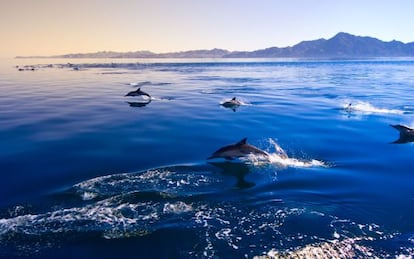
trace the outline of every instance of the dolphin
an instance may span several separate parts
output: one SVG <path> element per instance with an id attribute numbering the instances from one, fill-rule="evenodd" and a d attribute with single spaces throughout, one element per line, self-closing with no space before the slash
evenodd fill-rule
<path id="1" fill-rule="evenodd" d="M 346 106 L 345 111 L 350 112 L 354 110 L 353 106 L 352 108 L 352 103 L 349 103 L 347 107 Z"/>
<path id="2" fill-rule="evenodd" d="M 400 135 L 399 139 L 391 143 L 397 143 L 401 144 L 403 143 L 414 142 L 414 129 L 408 127 L 403 125 L 389 125 L 392 127 L 398 130 L 400 134 Z"/>
<path id="3" fill-rule="evenodd" d="M 221 148 L 216 151 L 209 157 L 206 159 L 220 158 L 224 158 L 228 160 L 232 160 L 235 158 L 240 157 L 244 157 L 250 154 L 262 156 L 269 157 L 268 153 L 253 146 L 249 144 L 247 144 L 247 138 L 243 138 L 242 140 L 235 144 L 229 145 Z"/>
<path id="4" fill-rule="evenodd" d="M 221 105 L 224 107 L 233 109 L 233 111 L 242 104 L 239 100 L 236 99 L 236 97 L 234 97 L 230 100 L 228 100 L 222 103 Z"/>
<path id="5" fill-rule="evenodd" d="M 124 96 L 146 96 L 150 98 L 152 97 L 147 93 L 142 91 L 141 88 L 138 88 L 137 90 L 129 92 L 129 93 Z"/>

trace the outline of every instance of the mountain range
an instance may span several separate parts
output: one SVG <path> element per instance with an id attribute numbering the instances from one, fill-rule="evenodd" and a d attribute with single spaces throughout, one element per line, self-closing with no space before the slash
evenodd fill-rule
<path id="1" fill-rule="evenodd" d="M 329 39 L 320 39 L 308 41 L 303 41 L 293 46 L 280 48 L 274 47 L 252 51 L 230 51 L 222 49 L 198 50 L 164 53 L 156 53 L 148 51 L 124 52 L 103 51 L 94 53 L 85 53 L 58 55 L 53 56 L 31 57 L 32 58 L 361 58 L 384 57 L 414 57 L 414 42 L 406 43 L 394 40 L 389 42 L 382 41 L 376 38 L 363 36 L 356 36 L 345 32 L 341 32 Z M 30 58 L 19 56 L 15 58 Z"/>

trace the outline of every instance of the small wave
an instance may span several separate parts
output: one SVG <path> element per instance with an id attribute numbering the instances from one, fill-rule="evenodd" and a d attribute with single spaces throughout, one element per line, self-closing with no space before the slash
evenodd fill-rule
<path id="1" fill-rule="evenodd" d="M 145 81 L 141 82 L 136 82 L 130 83 L 128 84 L 134 87 L 138 87 L 146 85 L 150 85 L 153 83 L 150 81 Z"/>
<path id="2" fill-rule="evenodd" d="M 194 166 L 177 166 L 179 165 L 160 168 L 156 168 L 138 172 L 130 173 L 115 174 L 93 178 L 77 184 L 72 187 L 70 191 L 74 193 L 86 201 L 101 199 L 111 196 L 118 195 L 125 193 L 136 192 L 153 191 L 175 195 L 179 194 L 183 196 L 203 193 L 211 189 L 211 187 L 217 185 L 221 180 L 212 176 L 210 170 L 206 165 Z"/>
<path id="3" fill-rule="evenodd" d="M 155 97 L 153 95 L 151 99 L 154 101 L 170 101 L 174 99 L 173 97 Z"/>
<path id="4" fill-rule="evenodd" d="M 168 85 L 172 83 L 161 82 L 155 83 L 156 82 L 147 81 L 143 81 L 141 82 L 136 82 L 128 83 L 128 85 L 135 87 L 139 87 L 147 85 L 155 86 L 159 86 Z"/>
<path id="5" fill-rule="evenodd" d="M 103 72 L 99 74 L 106 75 L 113 75 L 126 74 L 126 72 L 119 72 L 116 71 L 112 72 Z"/>
<path id="6" fill-rule="evenodd" d="M 379 113 L 386 114 L 403 114 L 406 112 L 405 111 L 397 109 L 392 109 L 380 108 L 375 106 L 368 102 L 358 101 L 354 102 L 350 102 L 346 101 L 341 105 L 341 109 L 347 112 L 357 112 L 365 114 Z"/>

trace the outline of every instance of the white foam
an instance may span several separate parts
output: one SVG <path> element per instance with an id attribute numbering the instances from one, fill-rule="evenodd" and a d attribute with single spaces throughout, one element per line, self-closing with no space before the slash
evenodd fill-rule
<path id="1" fill-rule="evenodd" d="M 192 211 L 193 210 L 192 206 L 183 202 L 179 201 L 180 202 L 172 203 L 168 203 L 164 204 L 163 211 L 163 213 L 168 213 L 179 214 Z"/>
<path id="2" fill-rule="evenodd" d="M 81 198 L 86 201 L 89 200 L 91 200 L 97 197 L 98 195 L 98 194 L 91 192 L 83 192 L 85 193 L 81 194 Z"/>
<path id="3" fill-rule="evenodd" d="M 339 241 L 337 240 L 306 245 L 307 246 L 291 251 L 290 250 L 284 251 L 279 251 L 272 249 L 267 252 L 267 256 L 264 258 L 358 258 L 362 255 L 364 256 L 371 257 L 375 254 L 375 250 L 371 247 L 358 244 L 359 238 L 349 238 Z M 264 257 L 257 256 L 253 258 L 262 258 Z"/>
<path id="4" fill-rule="evenodd" d="M 375 106 L 368 102 L 358 101 L 352 102 L 354 101 L 345 101 L 341 106 L 342 109 L 348 112 L 357 112 L 365 114 L 379 113 L 386 114 L 404 114 L 404 110 L 392 109 L 380 108 Z"/>
<path id="5" fill-rule="evenodd" d="M 313 159 L 307 160 L 303 160 L 295 158 L 289 158 L 285 150 L 283 150 L 277 142 L 270 138 L 269 137 L 268 141 L 274 152 L 268 153 L 268 156 L 258 155 L 251 154 L 241 159 L 246 161 L 254 165 L 272 164 L 283 167 L 295 167 L 299 168 L 318 167 L 328 167 L 325 163 L 319 160 Z"/>
<path id="6" fill-rule="evenodd" d="M 313 159 L 309 160 L 298 160 L 300 159 L 286 157 L 286 158 L 281 157 L 277 154 L 270 154 L 269 159 L 271 163 L 281 165 L 281 166 L 292 167 L 304 168 L 311 167 L 326 167 L 325 163 L 321 161 Z"/>
<path id="7" fill-rule="evenodd" d="M 174 99 L 171 97 L 163 97 L 151 96 L 151 101 L 157 101 L 164 102 L 168 102 Z"/>
<path id="8" fill-rule="evenodd" d="M 159 212 L 160 204 L 155 202 L 141 202 L 134 204 L 120 202 L 116 196 L 84 207 L 77 207 L 64 209 L 60 209 L 42 214 L 34 215 L 30 214 L 6 219 L 0 219 L 0 240 L 2 235 L 13 233 L 22 233 L 30 235 L 33 234 L 38 235 L 44 233 L 61 233 L 73 231 L 95 231 L 100 230 L 104 232 L 113 231 L 111 236 L 114 238 L 132 234 L 159 220 Z M 89 222 L 86 226 L 84 222 Z M 117 235 L 113 235 L 116 231 Z"/>

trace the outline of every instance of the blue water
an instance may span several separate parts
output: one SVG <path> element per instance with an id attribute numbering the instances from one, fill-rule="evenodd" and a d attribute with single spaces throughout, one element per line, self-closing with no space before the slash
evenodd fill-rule
<path id="1" fill-rule="evenodd" d="M 414 143 L 392 144 L 400 135 L 390 124 L 414 125 L 414 60 L 309 61 L 291 60 L 54 60 L 15 59 L 0 61 L 0 257 L 73 258 L 249 258 L 262 255 L 330 258 L 414 256 Z M 222 146 L 236 143 L 244 137 L 253 145 L 270 153 L 270 158 L 264 162 L 251 155 L 244 159 L 207 161 L 207 157 Z M 138 87 L 153 96 L 152 101 L 124 95 Z M 243 104 L 233 109 L 223 107 L 219 103 L 236 96 Z M 280 150 L 287 153 L 287 159 L 278 155 Z M 350 102 L 353 109 L 345 109 Z"/>

